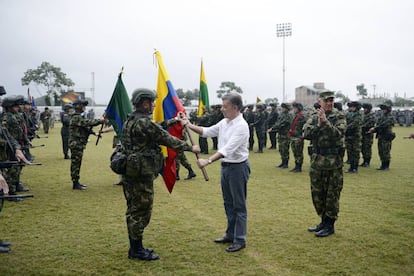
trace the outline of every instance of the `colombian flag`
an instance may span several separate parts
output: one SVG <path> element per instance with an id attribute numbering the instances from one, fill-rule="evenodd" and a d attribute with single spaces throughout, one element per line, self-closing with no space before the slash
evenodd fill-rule
<path id="1" fill-rule="evenodd" d="M 157 95 L 155 102 L 155 107 L 153 113 L 154 121 L 158 123 L 163 122 L 172 118 L 176 117 L 178 112 L 186 112 L 171 82 L 162 60 L 161 54 L 157 51 L 154 54 L 157 60 L 158 66 L 158 78 L 156 91 Z M 163 152 L 166 159 L 163 178 L 168 190 L 171 194 L 176 180 L 176 167 L 175 160 L 177 153 L 177 151 L 171 148 L 162 147 Z M 180 123 L 168 128 L 168 133 L 182 140 L 182 134 L 183 128 Z"/>
<path id="2" fill-rule="evenodd" d="M 201 62 L 201 66 L 200 85 L 199 100 L 197 116 L 199 117 L 203 116 L 204 112 L 204 108 L 206 107 L 208 111 L 210 111 L 208 90 L 205 75 L 204 73 L 203 62 Z"/>

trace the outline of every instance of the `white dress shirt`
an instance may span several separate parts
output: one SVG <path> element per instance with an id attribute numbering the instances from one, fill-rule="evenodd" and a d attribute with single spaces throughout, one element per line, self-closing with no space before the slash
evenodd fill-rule
<path id="1" fill-rule="evenodd" d="M 249 130 L 247 122 L 246 122 L 243 117 L 240 113 L 237 117 L 232 120 L 225 118 L 216 124 L 210 127 L 203 127 L 202 137 L 218 137 L 218 152 L 223 155 L 222 162 L 235 163 L 239 163 L 247 160 L 249 153 L 247 145 L 249 137 Z"/>

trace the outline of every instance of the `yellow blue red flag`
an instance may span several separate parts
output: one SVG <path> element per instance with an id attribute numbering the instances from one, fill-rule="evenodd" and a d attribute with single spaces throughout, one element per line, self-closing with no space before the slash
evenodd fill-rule
<path id="1" fill-rule="evenodd" d="M 178 112 L 186 112 L 174 88 L 164 65 L 161 55 L 157 50 L 154 54 L 158 64 L 158 76 L 156 92 L 157 93 L 157 97 L 155 101 L 155 107 L 153 113 L 153 118 L 155 122 L 160 123 L 176 117 Z M 171 193 L 175 184 L 176 178 L 176 168 L 175 159 L 177 155 L 177 150 L 170 148 L 162 147 L 163 152 L 166 159 L 163 175 L 164 181 L 169 192 Z M 183 128 L 180 124 L 176 124 L 168 128 L 168 133 L 182 140 L 182 134 Z"/>

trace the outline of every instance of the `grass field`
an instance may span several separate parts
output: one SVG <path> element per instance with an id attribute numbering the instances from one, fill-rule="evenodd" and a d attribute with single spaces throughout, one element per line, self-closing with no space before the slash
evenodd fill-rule
<path id="1" fill-rule="evenodd" d="M 10 254 L 0 254 L 0 275 L 330 275 L 414 275 L 414 190 L 412 162 L 414 154 L 414 140 L 401 138 L 413 132 L 414 128 L 396 127 L 397 138 L 393 142 L 391 169 L 387 171 L 376 171 L 380 163 L 375 144 L 373 150 L 373 159 L 370 168 L 360 168 L 359 174 L 345 175 L 344 187 L 341 197 L 339 219 L 336 224 L 336 234 L 327 238 L 317 238 L 306 230 L 309 226 L 319 222 L 311 203 L 308 172 L 309 158 L 305 157 L 304 172 L 296 174 L 274 167 L 280 163 L 279 152 L 267 149 L 264 154 L 250 153 L 252 172 L 248 187 L 248 233 L 246 249 L 236 253 L 225 253 L 225 245 L 217 245 L 211 241 L 221 236 L 225 228 L 225 219 L 219 181 L 220 171 L 219 161 L 206 168 L 211 181 L 205 182 L 199 169 L 195 179 L 178 181 L 172 194 L 168 193 L 160 177 L 155 181 L 155 199 L 152 220 L 145 233 L 144 246 L 153 247 L 161 257 L 160 261 L 150 262 L 135 261 L 127 259 L 128 241 L 124 215 L 126 206 L 121 187 L 113 185 L 119 178 L 109 170 L 109 157 L 112 152 L 112 134 L 106 134 L 97 147 L 93 136 L 87 147 L 81 171 L 81 181 L 90 187 L 85 191 L 72 191 L 69 171 L 70 161 L 63 159 L 60 137 L 60 127 L 58 123 L 46 139 L 33 140 L 33 145 L 46 144 L 41 148 L 35 148 L 31 151 L 44 166 L 24 168 L 22 178 L 35 197 L 19 203 L 6 202 L 0 217 L 0 237 L 13 243 Z M 187 153 L 193 164 L 196 158 Z M 291 157 L 290 168 L 294 164 Z"/>

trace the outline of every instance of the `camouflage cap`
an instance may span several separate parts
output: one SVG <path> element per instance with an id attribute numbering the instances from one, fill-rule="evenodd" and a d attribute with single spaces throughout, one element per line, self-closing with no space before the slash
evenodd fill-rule
<path id="1" fill-rule="evenodd" d="M 25 101 L 25 100 L 24 96 L 20 95 L 17 95 L 16 98 L 16 103 L 19 105 L 23 105 Z"/>
<path id="2" fill-rule="evenodd" d="M 5 90 L 4 86 L 0 86 L 0 96 L 5 95 L 6 94 L 6 90 Z"/>
<path id="3" fill-rule="evenodd" d="M 338 109 L 338 110 L 342 111 L 343 109 L 342 103 L 338 102 L 335 102 L 334 104 L 334 108 Z"/>
<path id="4" fill-rule="evenodd" d="M 270 103 L 269 105 L 272 107 L 276 107 L 277 105 L 277 103 Z"/>
<path id="5" fill-rule="evenodd" d="M 74 107 L 70 104 L 65 104 L 63 107 L 64 110 L 69 109 Z"/>
<path id="6" fill-rule="evenodd" d="M 323 91 L 319 93 L 319 99 L 325 100 L 329 98 L 333 98 L 335 97 L 334 94 L 336 94 L 332 91 Z"/>
<path id="7" fill-rule="evenodd" d="M 384 104 L 380 104 L 379 107 L 381 110 L 389 110 L 389 112 L 392 108 L 391 105 L 387 103 L 382 103 Z"/>
<path id="8" fill-rule="evenodd" d="M 248 103 L 247 108 L 251 109 L 255 106 L 253 104 L 249 104 Z"/>
<path id="9" fill-rule="evenodd" d="M 256 109 L 263 109 L 261 110 L 265 109 L 265 105 L 261 103 L 257 103 L 259 104 L 256 104 Z"/>

